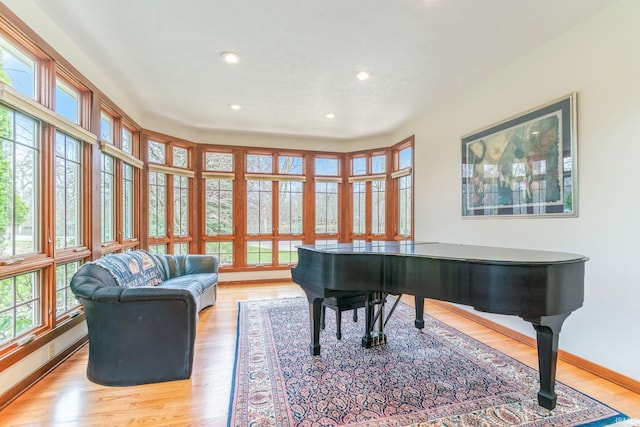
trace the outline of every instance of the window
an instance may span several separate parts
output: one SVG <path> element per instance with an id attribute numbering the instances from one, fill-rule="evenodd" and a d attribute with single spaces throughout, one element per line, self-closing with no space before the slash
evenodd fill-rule
<path id="1" fill-rule="evenodd" d="M 132 239 L 135 237 L 134 230 L 134 193 L 135 189 L 134 184 L 134 168 L 133 166 L 123 162 L 122 165 L 122 235 L 123 239 Z"/>
<path id="2" fill-rule="evenodd" d="M 148 161 L 153 163 L 164 164 L 166 161 L 166 149 L 165 144 L 159 142 L 153 141 L 149 141 L 148 148 Z"/>
<path id="3" fill-rule="evenodd" d="M 55 111 L 74 123 L 79 124 L 80 122 L 80 96 L 78 91 L 59 78 L 56 78 L 55 95 Z"/>
<path id="4" fill-rule="evenodd" d="M 232 266 L 234 262 L 233 253 L 233 242 L 229 241 L 216 241 L 212 242 L 206 242 L 205 249 L 205 253 L 217 256 L 219 261 L 219 266 Z"/>
<path id="5" fill-rule="evenodd" d="M 396 202 L 393 206 L 395 211 L 392 215 L 396 218 L 395 229 L 396 227 L 395 238 L 406 239 L 411 239 L 413 235 L 413 188 L 412 184 L 413 180 L 413 136 L 393 147 L 394 165 L 392 175 L 394 181 Z"/>
<path id="6" fill-rule="evenodd" d="M 209 171 L 228 172 L 233 171 L 233 153 L 209 152 L 205 152 L 205 170 Z"/>
<path id="7" fill-rule="evenodd" d="M 113 117 L 103 110 L 101 113 L 100 130 L 100 136 L 101 140 L 105 142 L 110 144 L 114 144 L 114 121 Z"/>
<path id="8" fill-rule="evenodd" d="M 173 147 L 173 166 L 181 168 L 188 168 L 188 151 L 186 148 L 178 147 Z"/>
<path id="9" fill-rule="evenodd" d="M 366 200 L 366 182 L 354 182 L 352 185 L 352 227 L 353 225 L 352 231 L 353 235 L 365 235 L 366 215 L 366 208 L 365 204 Z"/>
<path id="10" fill-rule="evenodd" d="M 41 294 L 40 271 L 35 271 L 0 279 L 0 345 L 5 343 L 26 333 L 42 324 L 41 313 Z"/>
<path id="11" fill-rule="evenodd" d="M 80 260 L 59 265 L 56 268 L 56 316 L 58 317 L 80 306 L 80 304 L 73 294 L 69 286 L 73 276 L 80 266 Z"/>
<path id="12" fill-rule="evenodd" d="M 0 36 L 0 82 L 7 84 L 31 99 L 35 99 L 36 87 L 36 61 L 18 49 L 4 38 Z"/>
<path id="13" fill-rule="evenodd" d="M 149 176 L 149 237 L 163 237 L 167 235 L 166 223 L 167 219 L 166 214 L 166 197 L 167 192 L 166 181 L 166 174 L 158 172 L 150 171 Z"/>
<path id="14" fill-rule="evenodd" d="M 279 265 L 287 265 L 296 264 L 298 260 L 297 246 L 302 245 L 302 240 L 280 240 L 278 243 L 278 253 L 277 253 Z"/>
<path id="15" fill-rule="evenodd" d="M 62 133 L 57 130 L 56 135 L 55 155 L 56 159 L 55 174 L 55 214 L 56 222 L 55 245 L 56 249 L 62 249 L 76 247 L 82 244 L 81 228 L 82 216 L 81 192 L 82 176 L 81 150 L 82 146 L 81 142 Z"/>
<path id="16" fill-rule="evenodd" d="M 270 155 L 266 155 L 248 154 L 246 158 L 247 158 L 246 166 L 247 172 L 252 173 L 273 173 L 273 157 Z"/>
<path id="17" fill-rule="evenodd" d="M 330 176 L 335 177 L 339 176 L 339 159 L 335 158 L 331 158 L 317 157 L 315 160 L 315 176 Z"/>
<path id="18" fill-rule="evenodd" d="M 351 173 L 349 179 L 351 186 L 351 202 L 352 222 L 351 239 L 368 241 L 375 240 L 384 240 L 388 238 L 387 231 L 387 203 L 388 179 L 387 166 L 388 152 L 370 152 L 360 153 L 351 157 Z"/>
<path id="19" fill-rule="evenodd" d="M 40 208 L 38 201 L 40 160 L 39 153 L 39 122 L 19 112 L 0 105 L 0 141 L 1 145 L 0 160 L 0 258 L 35 253 L 39 251 L 39 223 L 37 214 Z"/>
<path id="20" fill-rule="evenodd" d="M 273 244 L 271 240 L 267 241 L 261 241 L 256 240 L 252 241 L 247 241 L 246 245 L 247 257 L 247 265 L 251 265 L 255 266 L 262 265 L 271 265 L 273 262 L 273 249 L 272 251 Z"/>
<path id="21" fill-rule="evenodd" d="M 372 197 L 371 204 L 372 208 L 371 221 L 371 234 L 381 236 L 386 233 L 385 227 L 386 225 L 386 181 L 383 179 L 371 180 L 371 191 Z"/>
<path id="22" fill-rule="evenodd" d="M 315 230 L 316 234 L 323 234 L 334 235 L 338 233 L 339 203 L 338 182 L 316 182 L 315 187 L 315 197 L 316 201 L 315 208 Z"/>
<path id="23" fill-rule="evenodd" d="M 115 241 L 115 159 L 111 156 L 106 154 L 102 154 L 101 184 L 102 214 L 102 242 L 106 243 Z"/>
<path id="24" fill-rule="evenodd" d="M 247 193 L 247 235 L 257 235 L 264 234 L 271 235 L 273 232 L 273 185 L 272 181 L 252 179 L 246 181 Z"/>
<path id="25" fill-rule="evenodd" d="M 210 236 L 225 235 L 231 235 L 233 231 L 233 179 L 229 178 L 220 178 L 213 177 L 209 178 L 205 178 L 205 234 Z"/>
<path id="26" fill-rule="evenodd" d="M 188 194 L 189 188 L 188 181 L 189 181 L 188 177 L 174 174 L 173 179 L 174 210 L 173 213 L 174 220 L 173 235 L 180 237 L 187 237 L 189 233 L 188 228 L 188 221 L 189 205 Z"/>
<path id="27" fill-rule="evenodd" d="M 189 205 L 190 179 L 194 177 L 195 173 L 185 168 L 190 165 L 190 149 L 170 141 L 163 142 L 150 140 L 148 144 L 147 155 L 150 161 L 149 170 L 149 228 L 148 232 L 149 244 L 166 253 L 180 254 L 189 252 L 189 244 L 192 238 L 189 223 L 191 210 Z"/>
<path id="28" fill-rule="evenodd" d="M 129 154 L 133 154 L 133 132 L 127 128 L 123 126 L 121 133 L 121 147 L 122 151 Z"/>
<path id="29" fill-rule="evenodd" d="M 233 169 L 234 157 L 233 153 L 217 152 L 205 152 L 205 172 L 203 172 L 205 197 L 205 212 L 204 225 L 205 253 L 217 256 L 221 267 L 234 265 L 234 238 L 235 224 L 233 194 L 234 196 L 234 178 Z"/>

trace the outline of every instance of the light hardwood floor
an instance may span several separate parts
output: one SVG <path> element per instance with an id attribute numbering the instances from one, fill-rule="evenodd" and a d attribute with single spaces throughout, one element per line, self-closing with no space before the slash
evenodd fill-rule
<path id="1" fill-rule="evenodd" d="M 171 426 L 226 426 L 235 350 L 237 319 L 237 302 L 243 300 L 301 296 L 302 292 L 298 286 L 289 283 L 254 285 L 220 285 L 217 305 L 202 311 L 198 325 L 193 375 L 191 379 L 151 385 L 128 387 L 107 387 L 94 384 L 88 381 L 85 374 L 88 352 L 86 345 L 35 385 L 0 412 L 0 426 L 111 426 L 138 425 Z M 640 418 L 640 394 L 634 393 L 559 360 L 556 379 L 609 405 L 633 418 Z M 440 307 L 426 302 L 426 311 L 431 315 L 499 350 L 537 369 L 537 355 L 534 349 Z M 406 298 L 406 302 L 411 304 L 413 300 Z"/>

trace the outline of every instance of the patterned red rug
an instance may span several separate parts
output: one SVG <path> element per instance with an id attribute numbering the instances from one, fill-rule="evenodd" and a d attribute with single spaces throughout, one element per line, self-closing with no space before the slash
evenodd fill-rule
<path id="1" fill-rule="evenodd" d="M 425 329 L 421 332 L 413 327 L 414 310 L 401 302 L 385 329 L 389 342 L 383 346 L 366 349 L 360 345 L 364 327 L 363 320 L 353 324 L 350 313 L 343 314 L 342 341 L 336 340 L 334 312 L 328 311 L 326 328 L 321 334 L 321 355 L 314 357 L 309 355 L 309 320 L 308 305 L 304 298 L 240 302 L 236 361 L 229 415 L 229 426 L 498 426 L 605 426 L 629 418 L 566 385 L 557 382 L 558 404 L 552 412 L 537 405 L 538 372 L 429 316 L 425 316 Z"/>

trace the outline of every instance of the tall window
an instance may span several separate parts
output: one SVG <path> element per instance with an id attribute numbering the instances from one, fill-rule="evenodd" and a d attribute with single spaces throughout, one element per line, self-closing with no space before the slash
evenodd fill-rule
<path id="1" fill-rule="evenodd" d="M 340 162 L 339 158 L 333 157 L 315 157 L 314 162 L 315 186 L 315 236 L 316 242 L 325 241 L 338 240 L 340 229 L 339 216 L 340 208 L 340 195 L 339 190 L 342 179 L 340 176 Z"/>
<path id="2" fill-rule="evenodd" d="M 304 179 L 303 156 L 296 154 L 274 154 L 246 153 L 246 164 L 246 233 L 249 239 L 246 246 L 246 265 L 284 265 L 297 262 L 297 252 L 294 246 L 301 244 L 303 237 L 303 187 Z"/>
<path id="3" fill-rule="evenodd" d="M 39 122 L 32 118 L 12 109 L 0 105 L 0 141 L 1 145 L 0 160 L 0 258 L 39 252 L 39 224 L 37 214 L 39 207 L 37 194 L 40 167 L 39 144 Z"/>
<path id="4" fill-rule="evenodd" d="M 216 255 L 221 266 L 231 266 L 234 262 L 234 255 L 233 246 L 235 226 L 234 227 L 233 190 L 235 175 L 233 171 L 234 157 L 233 153 L 208 151 L 205 155 L 203 176 L 204 180 L 205 202 L 205 225 L 204 236 L 206 253 Z"/>
<path id="5" fill-rule="evenodd" d="M 131 239 L 135 237 L 134 230 L 134 193 L 135 189 L 134 184 L 134 167 L 131 165 L 123 162 L 122 165 L 122 235 L 123 239 Z"/>
<path id="6" fill-rule="evenodd" d="M 149 237 L 165 237 L 167 233 L 166 222 L 166 197 L 167 191 L 166 178 L 166 174 L 158 172 L 150 171 L 149 176 Z"/>
<path id="7" fill-rule="evenodd" d="M 395 238 L 409 239 L 413 238 L 413 136 L 393 147 L 393 157 L 394 155 L 392 177 L 395 181 L 396 194 L 395 195 L 397 203 L 394 204 L 396 223 L 395 225 L 396 229 Z"/>
<path id="8" fill-rule="evenodd" d="M 188 226 L 189 201 L 188 196 L 189 187 L 188 182 L 188 177 L 179 175 L 174 175 L 173 178 L 174 210 L 174 219 L 173 234 L 178 237 L 187 237 L 189 233 Z"/>
<path id="9" fill-rule="evenodd" d="M 383 240 L 388 238 L 387 231 L 387 221 L 388 211 L 387 206 L 388 176 L 387 169 L 388 152 L 370 152 L 355 154 L 350 159 L 350 178 L 352 223 L 351 236 L 352 241 L 358 241 Z"/>
<path id="10" fill-rule="evenodd" d="M 101 235 L 103 243 L 113 242 L 115 239 L 115 230 L 116 226 L 115 221 L 115 159 L 111 156 L 106 154 L 102 154 L 101 184 L 102 214 L 102 233 Z"/>
<path id="11" fill-rule="evenodd" d="M 57 249 L 76 247 L 82 244 L 81 234 L 82 216 L 81 204 L 82 162 L 81 142 L 58 131 L 56 135 L 56 143 L 55 150 L 56 156 L 55 179 L 55 214 L 56 222 L 55 245 Z"/>
<path id="12" fill-rule="evenodd" d="M 158 253 L 166 253 L 181 254 L 189 252 L 189 244 L 191 240 L 189 218 L 191 210 L 189 203 L 190 179 L 195 175 L 193 171 L 188 170 L 190 163 L 190 152 L 188 148 L 172 142 L 149 141 L 147 154 L 149 161 L 149 250 Z"/>

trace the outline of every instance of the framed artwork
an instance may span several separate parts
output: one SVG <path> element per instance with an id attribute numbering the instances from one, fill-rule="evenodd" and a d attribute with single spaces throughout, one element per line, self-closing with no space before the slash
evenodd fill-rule
<path id="1" fill-rule="evenodd" d="M 462 160 L 461 164 L 462 184 L 462 217 L 486 217 L 577 216 L 577 150 L 575 110 L 576 92 L 567 96 L 466 136 L 462 137 Z"/>

